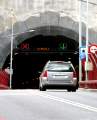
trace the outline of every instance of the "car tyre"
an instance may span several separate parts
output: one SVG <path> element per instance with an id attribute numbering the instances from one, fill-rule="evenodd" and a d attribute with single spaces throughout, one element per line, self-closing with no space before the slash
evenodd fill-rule
<path id="1" fill-rule="evenodd" d="M 40 86 L 40 91 L 46 91 L 46 89 L 43 85 L 41 88 Z"/>
<path id="2" fill-rule="evenodd" d="M 71 89 L 67 89 L 68 93 L 69 92 L 73 91 Z"/>
<path id="3" fill-rule="evenodd" d="M 76 92 L 76 88 L 74 88 L 73 87 L 72 92 Z"/>

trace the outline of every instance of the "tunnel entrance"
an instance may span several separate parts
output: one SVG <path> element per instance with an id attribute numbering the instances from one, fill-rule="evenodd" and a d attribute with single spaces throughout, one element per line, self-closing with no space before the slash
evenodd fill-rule
<path id="1" fill-rule="evenodd" d="M 42 70 L 45 64 L 48 60 L 52 60 L 71 61 L 75 67 L 78 66 L 79 62 L 78 64 L 79 59 L 78 54 L 78 44 L 75 40 L 68 38 L 64 36 L 50 36 L 38 35 L 24 41 L 18 45 L 16 49 L 14 49 L 13 62 L 13 71 L 12 84 L 12 88 L 15 89 L 19 88 L 20 89 L 32 89 L 39 88 L 39 77 L 40 73 Z"/>

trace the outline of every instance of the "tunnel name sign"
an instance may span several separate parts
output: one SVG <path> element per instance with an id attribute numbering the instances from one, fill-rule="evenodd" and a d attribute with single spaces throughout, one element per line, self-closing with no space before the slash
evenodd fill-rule
<path id="1" fill-rule="evenodd" d="M 92 44 L 91 46 L 90 44 L 89 51 L 89 52 L 95 54 L 96 51 L 97 53 L 97 45 L 96 44 Z"/>

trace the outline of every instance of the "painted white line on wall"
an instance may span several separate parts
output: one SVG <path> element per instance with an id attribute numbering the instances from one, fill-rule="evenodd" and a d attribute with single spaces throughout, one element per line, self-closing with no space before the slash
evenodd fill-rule
<path id="1" fill-rule="evenodd" d="M 97 108 L 95 107 L 94 107 L 84 104 L 77 102 L 76 102 L 66 99 L 54 96 L 45 94 L 46 93 L 39 93 L 39 96 L 53 100 L 64 103 L 77 107 L 85 109 L 93 112 L 97 112 Z"/>

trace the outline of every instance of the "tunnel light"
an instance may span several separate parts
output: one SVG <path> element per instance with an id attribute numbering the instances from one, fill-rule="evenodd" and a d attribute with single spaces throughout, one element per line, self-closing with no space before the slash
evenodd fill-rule
<path id="1" fill-rule="evenodd" d="M 68 60 L 71 60 L 71 58 L 68 58 Z"/>
<path id="2" fill-rule="evenodd" d="M 34 32 L 36 30 L 32 29 L 27 32 Z"/>
<path id="3" fill-rule="evenodd" d="M 78 54 L 78 51 L 75 51 L 74 53 L 75 55 Z"/>
<path id="4" fill-rule="evenodd" d="M 17 53 L 13 54 L 15 55 L 19 54 Z"/>

